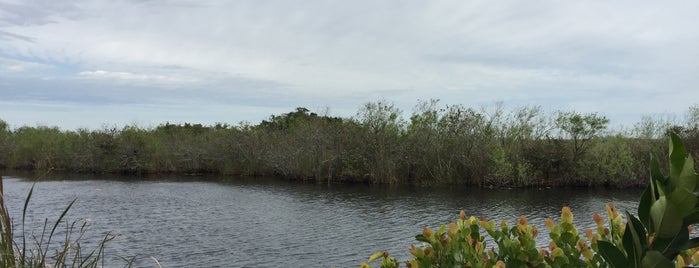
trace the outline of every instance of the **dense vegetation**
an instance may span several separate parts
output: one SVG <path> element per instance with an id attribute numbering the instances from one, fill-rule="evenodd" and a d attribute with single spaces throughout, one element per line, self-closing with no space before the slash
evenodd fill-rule
<path id="1" fill-rule="evenodd" d="M 440 106 L 435 100 L 419 102 L 408 119 L 393 104 L 382 100 L 364 105 L 354 118 L 342 118 L 319 115 L 304 108 L 271 117 L 256 125 L 247 124 L 203 126 L 199 124 L 165 124 L 152 128 L 133 126 L 95 130 L 80 129 L 70 132 L 47 126 L 11 128 L 0 119 L 0 167 L 21 170 L 55 170 L 92 173 L 212 173 L 230 175 L 274 175 L 292 179 L 328 182 L 343 181 L 380 183 L 439 184 L 471 184 L 485 186 L 595 185 L 642 186 L 649 175 L 646 168 L 649 154 L 661 152 L 665 144 L 664 137 L 670 129 L 680 134 L 693 154 L 699 145 L 699 106 L 690 107 L 685 120 L 678 124 L 677 120 L 645 117 L 631 129 L 610 131 L 608 118 L 598 114 L 560 111 L 547 114 L 539 107 L 524 107 L 508 111 L 501 105 L 479 109 L 460 106 Z"/>
<path id="2" fill-rule="evenodd" d="M 695 171 L 693 158 L 688 153 L 680 137 L 675 133 L 671 133 L 667 175 L 661 169 L 658 159 L 651 156 L 649 168 L 651 175 L 637 208 L 636 215 L 626 211 L 624 216 L 610 203 L 606 205 L 607 219 L 596 213 L 592 216 L 597 228 L 585 230 L 584 238 L 574 223 L 570 207 L 563 207 L 558 224 L 551 217 L 545 221 L 549 239 L 548 247 L 537 246 L 538 227 L 529 224 L 524 215 L 512 226 L 505 220 L 498 225 L 496 221 L 472 216 L 467 219 L 463 210 L 458 220 L 435 230 L 424 227 L 423 232 L 415 237 L 421 243 L 417 246 L 412 245 L 409 250 L 413 258 L 404 262 L 408 268 L 463 267 L 499 268 L 510 267 L 565 268 L 625 268 L 629 267 L 650 268 L 695 267 L 699 264 L 699 239 L 694 231 L 694 226 L 699 223 L 699 176 Z M 401 264 L 385 252 L 377 252 L 368 258 L 368 263 L 362 263 L 360 267 L 371 268 L 370 263 L 380 260 L 380 268 L 398 268 Z"/>

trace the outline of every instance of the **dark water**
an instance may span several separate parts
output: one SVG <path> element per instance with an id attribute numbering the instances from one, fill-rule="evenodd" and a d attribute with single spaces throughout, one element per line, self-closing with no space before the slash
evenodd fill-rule
<path id="1" fill-rule="evenodd" d="M 38 233 L 46 217 L 53 221 L 71 200 L 78 199 L 68 215 L 69 220 L 88 220 L 90 227 L 84 240 L 98 240 L 109 232 L 120 235 L 107 246 L 107 267 L 122 267 L 123 263 L 113 256 L 135 258 L 135 267 L 158 267 L 150 257 L 155 257 L 165 267 L 356 267 L 374 252 L 387 250 L 401 261 L 409 258 L 407 249 L 424 226 L 435 227 L 457 219 L 459 210 L 465 210 L 468 215 L 486 216 L 490 219 L 515 221 L 521 215 L 526 215 L 531 223 L 545 231 L 544 219 L 550 217 L 559 218 L 562 205 L 570 205 L 578 223 L 583 226 L 593 226 L 592 212 L 603 214 L 605 202 L 614 201 L 618 208 L 633 211 L 641 190 L 567 189 L 488 190 L 468 188 L 426 188 L 361 185 L 316 185 L 292 183 L 270 179 L 238 179 L 224 182 L 192 178 L 135 180 L 108 178 L 88 178 L 66 177 L 36 183 L 27 221 Z M 17 227 L 23 202 L 33 182 L 24 178 L 4 176 L 6 201 Z M 547 237 L 545 233 L 540 235 L 542 246 Z"/>

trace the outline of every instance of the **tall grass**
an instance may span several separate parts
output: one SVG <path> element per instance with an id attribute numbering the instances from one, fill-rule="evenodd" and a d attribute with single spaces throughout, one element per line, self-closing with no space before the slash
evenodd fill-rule
<path id="1" fill-rule="evenodd" d="M 25 200 L 22 212 L 21 229 L 19 236 L 15 233 L 12 219 L 5 203 L 2 179 L 0 175 L 0 267 L 5 268 L 24 267 L 28 268 L 65 267 L 104 267 L 105 245 L 115 237 L 110 234 L 105 235 L 92 250 L 85 251 L 82 246 L 83 242 L 83 236 L 87 229 L 87 222 L 74 221 L 69 223 L 65 220 L 65 216 L 76 200 L 70 202 L 52 225 L 47 218 L 39 235 L 35 235 L 25 229 L 25 221 L 27 214 L 27 209 L 33 193 L 34 187 L 31 188 Z M 65 225 L 65 233 L 58 238 L 57 230 Z M 56 244 L 55 239 L 61 239 L 60 243 Z"/>

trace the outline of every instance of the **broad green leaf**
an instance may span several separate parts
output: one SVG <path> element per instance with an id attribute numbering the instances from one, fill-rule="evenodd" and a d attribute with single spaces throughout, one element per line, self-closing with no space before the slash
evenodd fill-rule
<path id="1" fill-rule="evenodd" d="M 694 208 L 693 208 L 689 214 L 690 215 L 685 216 L 684 221 L 684 225 L 686 225 L 686 226 L 699 223 L 699 207 L 694 206 L 696 207 Z"/>
<path id="2" fill-rule="evenodd" d="M 680 137 L 675 133 L 670 134 L 671 137 L 669 153 L 670 167 L 670 177 L 679 178 L 683 168 L 687 154 L 683 143 Z"/>
<path id="3" fill-rule="evenodd" d="M 665 181 L 665 177 L 660 170 L 659 163 L 657 159 L 651 154 L 650 159 L 650 167 L 651 181 L 657 180 L 663 182 Z M 654 191 L 656 199 L 657 197 L 657 189 L 653 189 L 656 191 L 655 193 Z"/>
<path id="4" fill-rule="evenodd" d="M 681 213 L 674 203 L 668 201 L 665 196 L 661 196 L 651 207 L 650 215 L 656 230 L 656 237 L 673 237 L 682 227 L 683 221 L 681 217 Z"/>
<path id="5" fill-rule="evenodd" d="M 654 232 L 654 230 L 650 216 L 650 211 L 651 207 L 655 200 L 653 193 L 652 194 L 653 188 L 654 180 L 651 179 L 649 184 L 646 188 L 642 195 L 639 203 L 637 212 L 640 220 L 650 232 Z"/>
<path id="6" fill-rule="evenodd" d="M 633 228 L 629 228 L 627 227 L 623 235 L 622 242 L 625 250 L 627 254 L 627 261 L 630 267 L 637 267 L 640 265 L 641 251 L 641 247 L 639 242 L 638 244 L 638 236 Z"/>
<path id="7" fill-rule="evenodd" d="M 684 189 L 688 191 L 693 192 L 696 186 L 697 182 L 697 175 L 694 168 L 694 161 L 690 154 L 688 155 L 683 164 L 681 171 L 676 178 L 672 177 L 670 179 L 671 183 L 674 184 L 676 189 Z"/>
<path id="8" fill-rule="evenodd" d="M 674 268 L 674 266 L 672 262 L 664 257 L 660 252 L 653 250 L 652 251 L 648 251 L 644 257 L 641 263 L 641 267 L 646 268 Z"/>
<path id="9" fill-rule="evenodd" d="M 618 248 L 608 241 L 600 240 L 598 242 L 598 246 L 599 252 L 603 259 L 608 263 L 610 267 L 615 268 L 625 268 L 629 267 L 629 263 L 627 260 L 625 255 Z"/>
<path id="10" fill-rule="evenodd" d="M 686 227 L 681 229 L 675 236 L 671 237 L 661 237 L 654 240 L 652 249 L 661 252 L 665 256 L 670 259 L 674 259 L 679 252 L 685 249 L 684 246 L 689 239 L 689 233 Z"/>
<path id="11" fill-rule="evenodd" d="M 668 201 L 674 204 L 677 208 L 681 214 L 675 216 L 684 218 L 686 216 L 690 214 L 695 207 L 697 200 L 696 196 L 690 190 L 677 188 L 674 192 L 670 194 Z"/>
<path id="12" fill-rule="evenodd" d="M 640 265 L 641 257 L 643 256 L 643 252 L 647 249 L 646 238 L 646 232 L 644 228 L 639 219 L 634 216 L 627 211 L 625 212 L 628 220 L 627 226 L 624 233 L 623 238 L 623 243 L 624 247 L 627 252 L 627 258 L 633 262 L 634 266 Z"/>

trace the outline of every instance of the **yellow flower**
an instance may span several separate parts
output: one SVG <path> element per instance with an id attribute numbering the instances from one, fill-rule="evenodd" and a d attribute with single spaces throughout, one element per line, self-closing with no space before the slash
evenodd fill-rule
<path id="1" fill-rule="evenodd" d="M 502 220 L 504 221 L 501 221 L 500 227 L 502 231 L 507 231 L 509 229 L 508 224 L 506 220 Z"/>
<path id="2" fill-rule="evenodd" d="M 570 207 L 566 206 L 564 207 L 563 207 L 561 215 L 561 222 L 566 223 L 571 223 L 572 225 L 573 219 L 573 215 L 571 210 Z"/>
<path id="3" fill-rule="evenodd" d="M 677 255 L 676 260 L 675 267 L 684 267 L 686 266 L 684 258 L 680 255 Z"/>
<path id="4" fill-rule="evenodd" d="M 478 219 L 476 217 L 472 216 L 469 218 L 469 222 L 472 226 L 473 225 L 478 223 Z"/>
<path id="5" fill-rule="evenodd" d="M 605 207 L 607 211 L 609 218 L 612 219 L 616 218 L 619 215 L 618 212 L 614 206 L 615 205 L 611 202 L 605 206 Z"/>
<path id="6" fill-rule="evenodd" d="M 457 233 L 459 229 L 456 223 L 452 222 L 449 225 L 448 229 L 448 233 L 452 235 Z"/>
<path id="7" fill-rule="evenodd" d="M 506 264 L 501 260 L 500 260 L 492 267 L 495 268 L 506 268 Z"/>
<path id="8" fill-rule="evenodd" d="M 381 257 L 383 257 L 385 252 L 377 252 L 373 254 L 372 254 L 369 259 L 368 262 L 372 262 L 376 260 Z"/>

